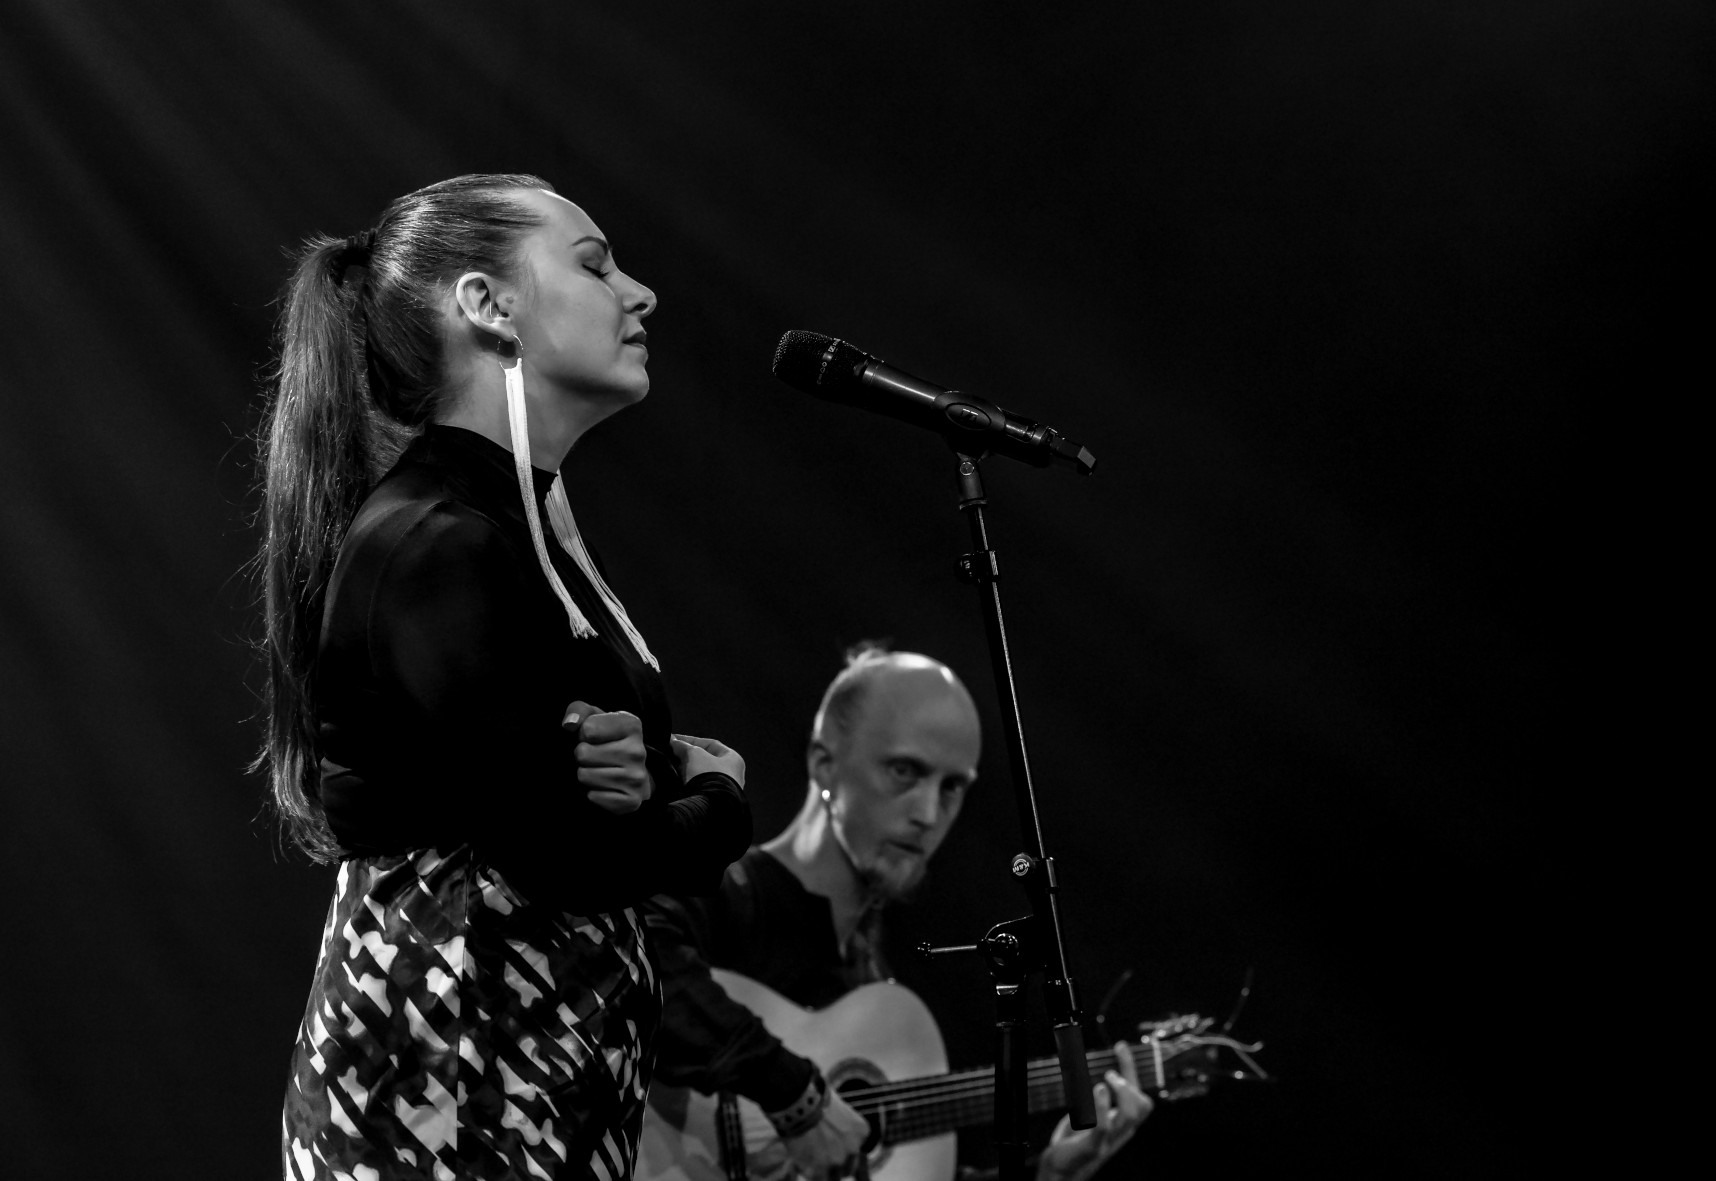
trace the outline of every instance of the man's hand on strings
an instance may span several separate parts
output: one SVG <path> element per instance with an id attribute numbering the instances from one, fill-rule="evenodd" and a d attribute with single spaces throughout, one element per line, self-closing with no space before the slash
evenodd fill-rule
<path id="1" fill-rule="evenodd" d="M 1068 1117 L 1062 1117 L 1039 1161 L 1036 1181 L 1086 1181 L 1129 1140 L 1154 1107 L 1152 1101 L 1142 1090 L 1130 1050 L 1123 1041 L 1115 1044 L 1119 1070 L 1108 1070 L 1104 1081 L 1094 1086 L 1096 1125 L 1089 1129 L 1073 1132 Z"/>
<path id="2" fill-rule="evenodd" d="M 831 1090 L 819 1122 L 800 1135 L 784 1141 L 786 1153 L 800 1177 L 813 1181 L 852 1176 L 856 1172 L 862 1147 L 869 1133 L 869 1123 L 837 1093 Z"/>

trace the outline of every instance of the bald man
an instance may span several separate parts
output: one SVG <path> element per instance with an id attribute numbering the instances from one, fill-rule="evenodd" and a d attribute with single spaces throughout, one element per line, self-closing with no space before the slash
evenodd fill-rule
<path id="1" fill-rule="evenodd" d="M 666 1003 L 656 1046 L 656 1081 L 710 1094 L 728 1090 L 753 1100 L 768 1114 L 794 1163 L 806 1178 L 850 1173 L 868 1130 L 864 1119 L 827 1086 L 815 1064 L 783 1046 L 751 1011 L 733 1001 L 708 973 L 713 966 L 741 973 L 810 1009 L 826 1007 L 857 986 L 888 977 L 880 948 L 879 918 L 886 904 L 911 896 L 957 817 L 976 775 L 981 748 L 980 724 L 971 696 L 950 668 L 926 655 L 857 648 L 824 694 L 807 750 L 808 787 L 802 808 L 786 829 L 730 866 L 718 895 L 706 898 L 656 898 L 644 913 Z M 1075 1134 L 1063 1119 L 1040 1159 L 1041 1181 L 1071 1181 L 1088 1177 L 1131 1136 L 1150 1109 L 1127 1054 L 1119 1056 L 1125 1073 L 1110 1073 L 1097 1090 L 1098 1126 Z"/>

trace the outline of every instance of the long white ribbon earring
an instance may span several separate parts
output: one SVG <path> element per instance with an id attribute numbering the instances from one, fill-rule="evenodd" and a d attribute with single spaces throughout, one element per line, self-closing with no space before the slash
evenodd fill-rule
<path id="1" fill-rule="evenodd" d="M 521 342 L 514 339 L 516 355 L 512 365 L 502 364 L 505 383 L 508 417 L 514 464 L 533 545 L 541 568 L 565 610 L 574 636 L 587 639 L 597 634 L 573 600 L 552 564 L 548 554 L 535 497 L 529 441 L 527 407 L 522 376 L 523 350 Z"/>
<path id="2" fill-rule="evenodd" d="M 638 655 L 647 664 L 659 672 L 659 665 L 623 605 L 598 572 L 581 538 L 565 491 L 563 477 L 557 475 L 547 498 L 549 520 L 559 544 L 586 576 L 618 623 Z"/>

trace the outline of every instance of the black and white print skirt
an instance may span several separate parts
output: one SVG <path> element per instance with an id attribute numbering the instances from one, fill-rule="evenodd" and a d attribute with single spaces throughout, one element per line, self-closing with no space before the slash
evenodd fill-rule
<path id="1" fill-rule="evenodd" d="M 629 1178 L 633 1168 L 661 999 L 639 922 L 630 909 L 585 918 L 530 905 L 463 845 L 449 852 L 348 860 L 341 865 L 313 986 L 295 1049 L 283 1117 L 283 1172 L 288 1181 L 362 1181 Z"/>

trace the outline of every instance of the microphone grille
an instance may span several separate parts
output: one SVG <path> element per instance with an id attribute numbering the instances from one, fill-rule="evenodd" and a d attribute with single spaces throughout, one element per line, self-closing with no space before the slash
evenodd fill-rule
<path id="1" fill-rule="evenodd" d="M 781 337 L 774 356 L 772 372 L 778 379 L 805 392 L 825 396 L 831 392 L 830 387 L 836 388 L 853 380 L 857 371 L 871 357 L 846 342 L 823 334 L 800 330 L 789 330 Z"/>

